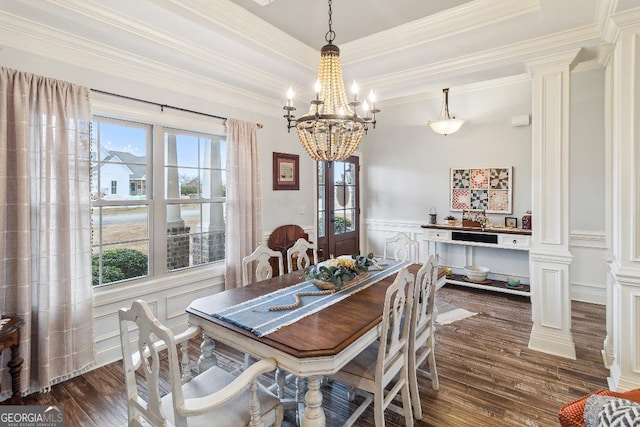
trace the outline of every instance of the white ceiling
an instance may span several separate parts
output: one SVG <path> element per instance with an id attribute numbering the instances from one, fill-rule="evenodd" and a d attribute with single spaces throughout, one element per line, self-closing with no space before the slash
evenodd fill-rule
<path id="1" fill-rule="evenodd" d="M 333 44 L 341 45 L 421 18 L 429 16 L 471 1 L 472 0 L 448 0 L 444 1 L 422 0 L 396 0 L 392 1 L 370 0 L 334 0 L 332 4 L 332 27 L 337 36 Z M 325 44 L 325 35 L 328 30 L 328 2 L 324 0 L 262 0 L 230 0 L 236 4 L 294 38 L 318 50 Z"/>
<path id="2" fill-rule="evenodd" d="M 136 83 L 170 87 L 189 95 L 212 96 L 230 105 L 280 115 L 287 88 L 292 84 L 301 102 L 311 96 L 319 61 L 319 51 L 328 27 L 327 2 L 320 0 L 274 0 L 264 6 L 257 4 L 268 0 L 13 0 L 0 2 L 0 55 L 27 52 L 109 75 L 122 75 Z M 364 91 L 373 88 L 381 101 L 427 93 L 440 94 L 441 89 L 526 73 L 526 62 L 553 53 L 582 49 L 584 61 L 592 58 L 609 28 L 609 17 L 618 11 L 640 7 L 639 0 L 333 0 L 333 28 L 336 33 L 335 43 L 340 47 L 345 80 L 357 79 Z"/>

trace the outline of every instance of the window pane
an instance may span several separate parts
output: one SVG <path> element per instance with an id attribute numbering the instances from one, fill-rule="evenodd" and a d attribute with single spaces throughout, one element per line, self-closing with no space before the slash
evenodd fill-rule
<path id="1" fill-rule="evenodd" d="M 126 207 L 116 206 L 96 207 L 92 208 L 92 220 L 94 229 L 92 243 L 92 256 L 93 284 L 97 285 L 146 276 L 148 272 L 149 235 L 148 228 L 148 206 L 139 205 Z"/>
<path id="2" fill-rule="evenodd" d="M 349 209 L 345 211 L 345 230 L 348 232 L 355 231 L 355 209 Z"/>
<path id="3" fill-rule="evenodd" d="M 324 237 L 325 235 L 325 212 L 323 211 L 319 211 L 318 214 L 318 237 Z"/>
<path id="4" fill-rule="evenodd" d="M 150 134 L 148 126 L 124 122 L 111 122 L 93 121 L 92 126 L 92 147 L 91 151 L 92 163 L 92 172 L 91 191 L 93 200 L 103 199 L 110 200 L 134 200 L 147 198 L 147 178 L 149 174 L 147 168 L 147 143 Z"/>
<path id="5" fill-rule="evenodd" d="M 346 232 L 346 224 L 345 211 L 343 210 L 335 210 L 334 213 L 334 224 L 335 234 L 341 234 Z"/>
<path id="6" fill-rule="evenodd" d="M 171 271 L 187 267 L 224 260 L 225 252 L 225 227 L 224 214 L 225 206 L 224 202 L 216 203 L 203 203 L 196 202 L 192 203 L 167 204 L 167 270 Z"/>
<path id="7" fill-rule="evenodd" d="M 185 197 L 194 198 L 204 198 L 225 197 L 226 187 L 226 179 L 224 168 L 226 161 L 226 143 L 218 138 L 185 134 L 177 132 L 165 132 L 165 198 L 172 199 Z"/>

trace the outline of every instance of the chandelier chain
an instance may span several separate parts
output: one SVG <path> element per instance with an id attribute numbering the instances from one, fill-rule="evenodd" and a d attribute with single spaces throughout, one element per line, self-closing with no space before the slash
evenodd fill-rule
<path id="1" fill-rule="evenodd" d="M 328 0 L 328 14 L 329 18 L 328 21 L 328 25 L 329 29 L 325 36 L 325 40 L 329 43 L 332 43 L 335 38 L 335 33 L 332 29 L 332 0 Z"/>
<path id="2" fill-rule="evenodd" d="M 326 45 L 322 47 L 318 72 L 318 79 L 314 88 L 316 93 L 315 98 L 311 100 L 308 112 L 297 117 L 292 114 L 296 109 L 293 104 L 293 90 L 291 86 L 287 94 L 287 102 L 284 108 L 288 131 L 294 128 L 302 145 L 313 160 L 329 162 L 344 160 L 354 153 L 370 125 L 375 129 L 376 123 L 376 114 L 381 111 L 376 106 L 373 91 L 369 95 L 369 102 L 362 102 L 357 98 L 358 87 L 354 80 L 352 88 L 353 100 L 349 103 L 345 90 L 339 55 L 341 50 L 332 43 L 335 38 L 332 17 L 332 0 L 328 0 L 328 31 L 325 35 Z M 362 106 L 360 113 L 357 109 Z"/>

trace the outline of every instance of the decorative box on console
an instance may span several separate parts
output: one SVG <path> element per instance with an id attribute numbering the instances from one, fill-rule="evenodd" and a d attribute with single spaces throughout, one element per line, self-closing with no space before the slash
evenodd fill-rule
<path id="1" fill-rule="evenodd" d="M 472 227 L 479 228 L 488 227 L 489 221 L 484 210 L 463 210 L 462 225 L 464 227 Z"/>

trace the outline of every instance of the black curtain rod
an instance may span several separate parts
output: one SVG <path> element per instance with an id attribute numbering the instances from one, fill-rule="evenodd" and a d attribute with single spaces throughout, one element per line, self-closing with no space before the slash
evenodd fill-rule
<path id="1" fill-rule="evenodd" d="M 205 113 L 183 108 L 155 102 L 133 97 L 123 95 L 100 90 L 96 89 L 91 89 L 91 91 L 101 94 L 117 97 L 129 100 L 148 104 L 158 106 L 162 112 L 166 108 L 189 113 L 223 120 L 227 120 L 227 118 L 221 116 Z M 263 128 L 262 124 L 258 123 L 257 126 L 259 128 Z"/>

